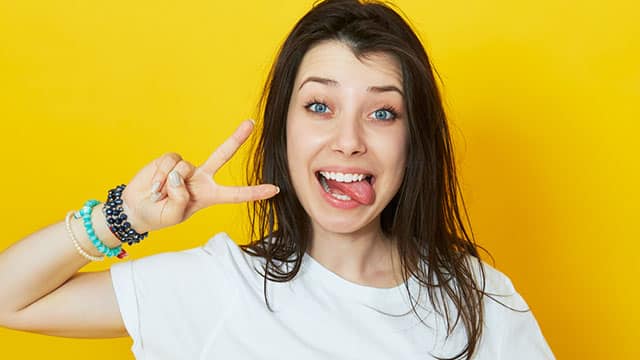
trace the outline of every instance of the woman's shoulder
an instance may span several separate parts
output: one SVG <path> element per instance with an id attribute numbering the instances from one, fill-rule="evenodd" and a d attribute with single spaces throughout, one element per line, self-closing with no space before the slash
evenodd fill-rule
<path id="1" fill-rule="evenodd" d="M 200 249 L 207 261 L 217 263 L 231 273 L 237 274 L 253 282 L 263 270 L 264 264 L 264 259 L 253 255 L 244 250 L 240 245 L 225 232 L 220 232 L 211 237 Z"/>
<path id="2" fill-rule="evenodd" d="M 202 245 L 200 249 L 208 256 L 213 258 L 226 256 L 230 254 L 241 252 L 240 248 L 234 240 L 225 232 L 221 232 L 216 234 L 209 239 Z"/>
<path id="3" fill-rule="evenodd" d="M 482 260 L 475 262 L 476 269 L 474 270 L 476 274 L 480 274 L 480 266 L 482 266 L 482 270 L 484 274 L 484 285 L 486 291 L 503 295 L 511 295 L 517 292 L 510 278 L 503 272 L 493 266 Z M 482 279 L 479 276 L 478 279 Z"/>
<path id="4" fill-rule="evenodd" d="M 219 232 L 212 237 L 200 248 L 204 253 L 205 255 L 211 258 L 231 258 L 237 261 L 241 261 L 251 263 L 260 263 L 262 258 L 252 255 L 246 251 L 233 239 L 225 232 Z"/>
<path id="5" fill-rule="evenodd" d="M 496 308 L 501 310 L 508 309 L 512 309 L 518 311 L 528 311 L 529 307 L 522 296 L 518 292 L 511 279 L 508 275 L 486 262 L 476 258 L 475 261 L 471 261 L 474 274 L 478 288 L 484 292 L 485 305 L 489 308 Z"/>
<path id="6" fill-rule="evenodd" d="M 543 335 L 531 309 L 523 297 L 517 290 L 512 281 L 506 274 L 485 262 L 476 262 L 476 272 L 480 272 L 480 263 L 484 272 L 484 309 L 485 339 L 490 342 L 495 341 L 496 351 L 500 358 L 509 359 L 553 359 L 554 357 Z"/>
<path id="7" fill-rule="evenodd" d="M 487 262 L 476 257 L 469 256 L 468 261 L 469 267 L 473 275 L 477 287 L 485 293 L 485 303 L 490 305 L 501 304 L 513 308 L 524 311 L 528 309 L 527 305 L 516 289 L 510 277 L 506 274 Z"/>
<path id="8" fill-rule="evenodd" d="M 163 252 L 125 262 L 115 264 L 111 267 L 117 271 L 123 268 L 132 268 L 139 272 L 148 272 L 156 274 L 173 273 L 183 274 L 188 272 L 192 274 L 205 273 L 213 271 L 221 271 L 233 263 L 246 263 L 250 261 L 241 249 L 231 238 L 227 233 L 222 232 L 216 234 L 210 238 L 202 245 L 197 247 L 176 251 Z"/>

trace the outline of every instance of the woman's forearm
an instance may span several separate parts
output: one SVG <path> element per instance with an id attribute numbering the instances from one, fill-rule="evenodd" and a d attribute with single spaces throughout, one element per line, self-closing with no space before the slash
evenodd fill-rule
<path id="1" fill-rule="evenodd" d="M 45 296 L 63 284 L 90 261 L 79 254 L 66 230 L 65 221 L 61 221 L 29 235 L 0 253 L 0 319 L 21 310 Z M 109 247 L 114 247 L 120 245 L 120 241 L 114 236 L 108 228 L 102 211 L 103 203 L 94 207 L 92 214 L 93 227 L 98 238 Z M 80 245 L 90 256 L 103 256 L 91 242 L 88 237 L 81 219 L 71 217 L 71 228 Z"/>

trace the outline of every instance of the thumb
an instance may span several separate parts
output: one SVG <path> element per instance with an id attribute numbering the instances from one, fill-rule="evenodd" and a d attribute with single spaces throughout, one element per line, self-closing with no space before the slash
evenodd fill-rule
<path id="1" fill-rule="evenodd" d="M 190 199 L 190 195 L 182 177 L 177 170 L 174 170 L 169 173 L 168 179 L 167 194 L 168 196 L 166 206 L 164 210 L 167 222 L 174 224 L 180 223 L 184 219 L 185 209 Z"/>

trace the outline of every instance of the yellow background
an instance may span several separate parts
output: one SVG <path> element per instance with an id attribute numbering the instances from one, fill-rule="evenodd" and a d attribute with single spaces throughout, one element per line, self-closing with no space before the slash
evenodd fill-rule
<path id="1" fill-rule="evenodd" d="M 637 145 L 640 91 L 640 27 L 637 20 L 640 9 L 633 1 L 397 1 L 421 34 L 444 83 L 444 93 L 454 133 L 464 189 L 476 237 L 496 259 L 495 266 L 509 275 L 528 301 L 558 359 L 628 359 L 640 357 L 637 347 L 639 315 L 637 228 L 639 171 Z M 176 151 L 196 164 L 202 162 L 242 119 L 252 116 L 264 77 L 276 49 L 298 18 L 310 7 L 311 1 L 148 1 L 1 1 L 0 6 L 0 135 L 3 248 L 49 223 L 61 221 L 68 210 L 79 207 L 87 198 L 103 198 L 108 188 L 128 181 L 144 164 L 168 151 Z M 101 340 L 61 339 L 0 329 L 1 358 L 132 358 L 129 339 Z M 183 225 L 152 234 L 143 246 L 131 248 L 133 258 L 198 246 L 222 229 L 239 239 L 243 234 L 243 207 L 227 205 L 200 212 Z M 220 173 L 222 183 L 241 183 L 241 155 Z M 85 270 L 104 269 L 110 262 L 90 265 Z"/>

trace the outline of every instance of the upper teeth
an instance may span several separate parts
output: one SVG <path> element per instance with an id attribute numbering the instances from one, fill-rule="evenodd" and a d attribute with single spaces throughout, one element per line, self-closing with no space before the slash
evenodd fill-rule
<path id="1" fill-rule="evenodd" d="M 362 181 L 368 175 L 360 174 L 356 174 L 333 172 L 324 171 L 320 171 L 320 173 L 323 177 L 340 182 L 346 182 L 346 183 Z"/>

